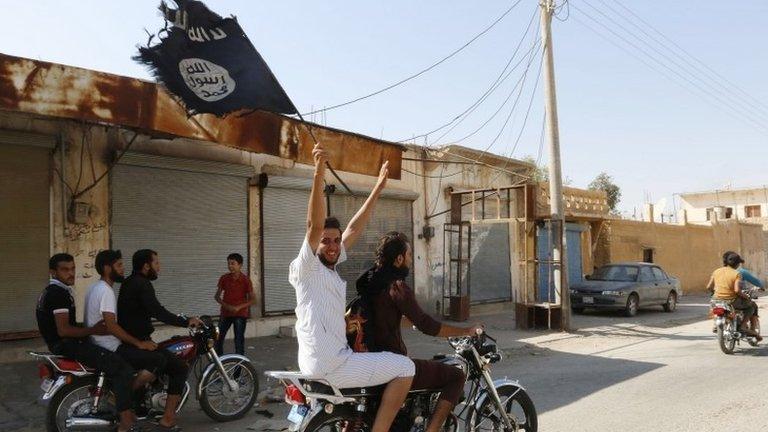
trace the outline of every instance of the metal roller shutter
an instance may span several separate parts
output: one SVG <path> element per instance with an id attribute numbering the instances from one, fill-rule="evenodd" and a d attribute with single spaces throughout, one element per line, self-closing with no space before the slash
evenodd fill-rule
<path id="1" fill-rule="evenodd" d="M 309 193 L 309 189 L 290 189 L 274 187 L 263 188 L 261 207 L 262 205 L 263 247 L 262 251 L 264 282 L 263 286 L 264 298 L 264 312 L 270 314 L 276 313 L 293 312 L 296 304 L 294 290 L 288 281 L 288 270 L 290 262 L 297 256 L 306 234 L 306 216 Z"/>
<path id="2" fill-rule="evenodd" d="M 148 248 L 158 251 L 161 263 L 160 277 L 154 283 L 159 300 L 172 312 L 200 315 L 204 314 L 219 315 L 219 306 L 213 299 L 218 279 L 226 270 L 226 255 L 236 252 L 247 258 L 243 270 L 247 275 L 248 237 L 248 182 L 246 176 L 253 172 L 251 167 L 138 155 L 132 155 L 116 166 L 112 173 L 112 247 L 123 251 L 128 272 L 131 266 L 130 257 L 137 249 Z M 160 165 L 171 169 L 155 168 Z"/>
<path id="3" fill-rule="evenodd" d="M 37 298 L 48 281 L 47 263 L 50 250 L 50 189 L 49 176 L 50 150 L 34 146 L 5 145 L 6 140 L 0 134 L 0 275 L 0 300 L 0 332 L 22 332 L 36 329 L 34 310 Z"/>
<path id="4" fill-rule="evenodd" d="M 511 300 L 510 239 L 509 223 L 472 223 L 471 230 L 470 299 L 470 303 L 479 303 Z M 472 205 L 467 205 L 462 208 L 462 216 L 464 220 L 472 220 Z M 491 218 L 498 213 L 495 204 L 488 205 L 486 217 Z M 508 213 L 509 202 L 505 199 L 499 202 L 503 210 L 501 216 L 506 217 Z M 482 219 L 480 204 L 475 207 L 476 219 Z"/>
<path id="5" fill-rule="evenodd" d="M 311 183 L 311 179 L 274 176 L 269 178 L 268 185 L 262 192 L 263 259 L 264 265 L 264 312 L 269 314 L 293 312 L 295 305 L 295 293 L 288 281 L 288 266 L 297 255 L 306 233 L 306 215 Z M 387 231 L 394 230 L 405 232 L 409 237 L 413 237 L 412 212 L 412 202 L 418 195 L 406 191 L 388 190 L 382 195 L 366 232 L 348 255 L 348 261 L 339 267 L 339 273 L 348 283 L 348 299 L 355 295 L 354 283 L 358 276 L 373 263 L 372 259 L 379 237 Z M 336 216 L 344 226 L 363 203 L 367 192 L 357 189 L 353 189 L 359 198 L 341 194 L 334 194 L 331 198 L 331 214 Z"/>
<path id="6" fill-rule="evenodd" d="M 374 254 L 381 236 L 390 231 L 397 231 L 405 233 L 412 243 L 413 234 L 412 201 L 403 199 L 385 198 L 380 198 L 365 231 L 348 254 L 348 261 L 339 266 L 339 275 L 348 282 L 347 299 L 351 301 L 356 295 L 355 282 L 360 275 L 374 264 Z M 344 228 L 350 220 L 363 204 L 367 196 L 332 195 L 331 200 L 331 214 L 339 219 Z M 408 284 L 415 289 L 412 271 L 407 280 Z"/>

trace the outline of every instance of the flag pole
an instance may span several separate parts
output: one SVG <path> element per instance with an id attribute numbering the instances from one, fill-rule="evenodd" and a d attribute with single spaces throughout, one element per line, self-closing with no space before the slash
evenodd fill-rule
<path id="1" fill-rule="evenodd" d="M 266 68 L 271 78 L 280 90 L 281 90 L 300 120 L 306 127 L 315 145 L 319 144 L 319 142 L 312 130 L 311 124 L 305 120 L 303 116 L 282 87 L 266 61 L 263 58 L 248 37 L 245 38 L 252 47 L 257 56 L 260 58 L 262 63 Z M 326 166 L 332 174 L 341 184 L 347 191 L 350 195 L 355 196 L 355 195 L 350 188 L 340 177 L 332 167 L 328 161 L 326 161 Z"/>

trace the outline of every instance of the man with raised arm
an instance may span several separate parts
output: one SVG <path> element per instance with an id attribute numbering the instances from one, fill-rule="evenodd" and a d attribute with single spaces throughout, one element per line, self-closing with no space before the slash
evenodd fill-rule
<path id="1" fill-rule="evenodd" d="M 346 250 L 352 247 L 361 234 L 386 183 L 388 174 L 388 161 L 383 164 L 375 188 L 343 232 L 336 218 L 328 217 L 323 187 L 327 156 L 322 144 L 317 144 L 313 150 L 315 169 L 307 216 L 307 232 L 297 258 L 290 264 L 289 281 L 296 291 L 296 330 L 299 347 L 298 363 L 302 373 L 326 381 L 337 388 L 368 387 L 387 383 L 371 432 L 384 432 L 388 431 L 410 388 L 415 371 L 414 363 L 407 357 L 389 352 L 369 353 L 354 353 L 347 344 L 345 315 L 346 297 L 346 283 L 336 271 L 336 266 L 346 260 Z"/>

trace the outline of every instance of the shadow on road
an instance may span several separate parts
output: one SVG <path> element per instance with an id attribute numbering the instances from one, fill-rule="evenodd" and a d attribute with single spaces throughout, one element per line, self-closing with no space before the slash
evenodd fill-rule
<path id="1" fill-rule="evenodd" d="M 593 355 L 583 355 L 553 350 L 534 345 L 526 344 L 519 348 L 505 349 L 506 359 L 494 373 L 495 377 L 507 372 L 514 372 L 509 378 L 518 379 L 531 395 L 539 413 L 556 409 L 570 404 L 601 390 L 641 376 L 664 366 L 663 364 L 610 358 Z"/>

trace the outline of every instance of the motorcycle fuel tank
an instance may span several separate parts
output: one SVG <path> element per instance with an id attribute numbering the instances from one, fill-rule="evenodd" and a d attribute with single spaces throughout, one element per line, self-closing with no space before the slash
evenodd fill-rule
<path id="1" fill-rule="evenodd" d="M 196 342 L 192 337 L 181 337 L 179 336 L 163 342 L 159 344 L 159 346 L 186 360 L 193 360 L 197 353 Z"/>

